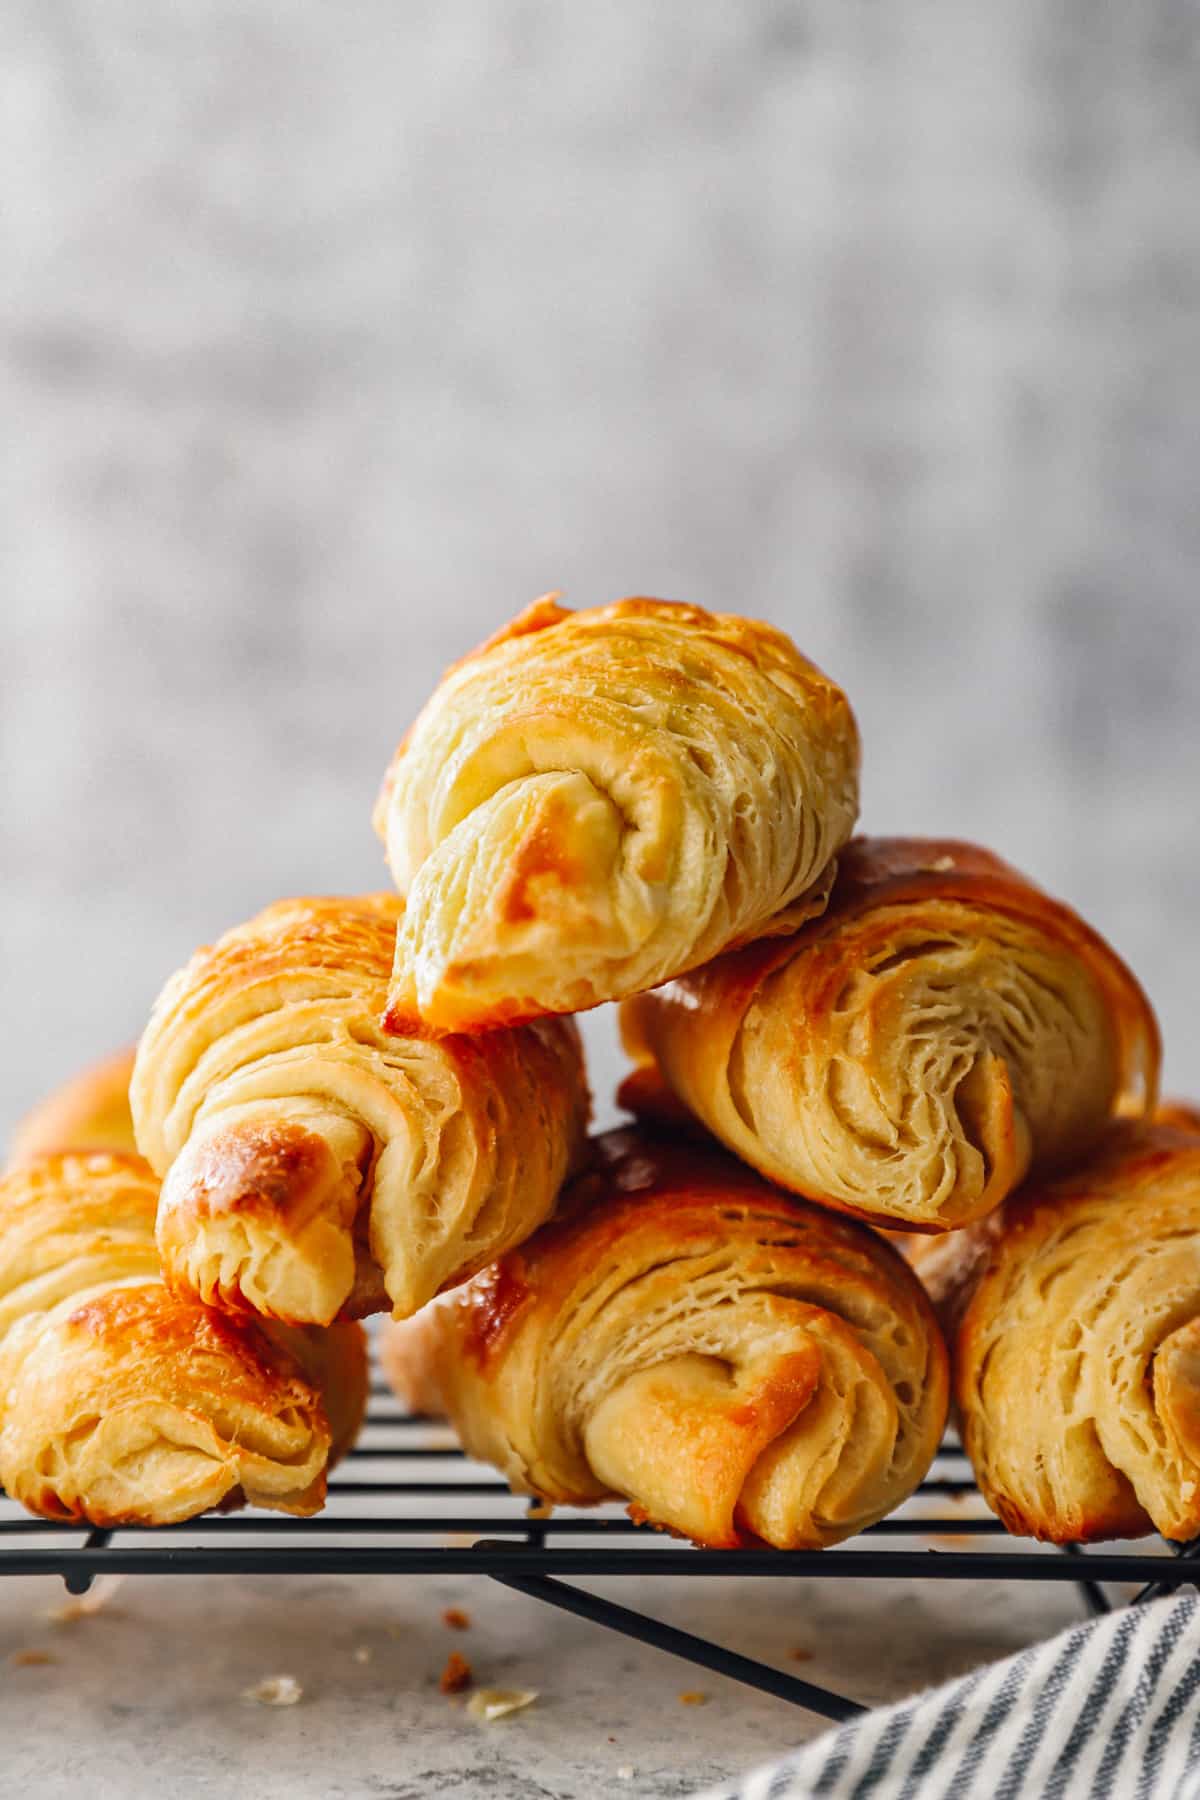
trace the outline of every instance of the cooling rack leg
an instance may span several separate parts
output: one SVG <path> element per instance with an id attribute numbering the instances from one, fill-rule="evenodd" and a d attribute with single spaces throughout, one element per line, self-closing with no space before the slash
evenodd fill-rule
<path id="1" fill-rule="evenodd" d="M 490 1578 L 504 1586 L 682 1658 L 690 1662 L 797 1704 L 826 1718 L 841 1722 L 867 1710 L 856 1702 L 642 1614 L 617 1603 L 576 1588 L 557 1579 L 536 1575 L 492 1574 Z"/>
<path id="2" fill-rule="evenodd" d="M 64 1585 L 68 1592 L 75 1596 L 81 1596 L 88 1592 L 93 1583 L 95 1576 L 93 1572 L 81 1572 L 75 1571 L 63 1575 Z M 89 1534 L 82 1548 L 89 1550 L 106 1547 L 112 1537 L 111 1529 L 94 1529 Z"/>
<path id="3" fill-rule="evenodd" d="M 1133 1597 L 1131 1604 L 1136 1605 L 1161 1596 L 1170 1592 L 1179 1592 L 1173 1585 L 1160 1582 L 1152 1582 L 1144 1587 Z M 1165 1540 L 1169 1549 L 1176 1557 L 1192 1561 L 1200 1560 L 1200 1538 L 1183 1543 Z M 1200 1580 L 1192 1584 L 1200 1587 Z"/>
<path id="4" fill-rule="evenodd" d="M 1097 1616 L 1111 1612 L 1113 1607 L 1099 1584 L 1089 1579 L 1081 1578 L 1077 1584 L 1091 1613 Z M 1067 1555 L 1082 1559 L 1084 1554 L 1076 1543 L 1061 1546 Z"/>

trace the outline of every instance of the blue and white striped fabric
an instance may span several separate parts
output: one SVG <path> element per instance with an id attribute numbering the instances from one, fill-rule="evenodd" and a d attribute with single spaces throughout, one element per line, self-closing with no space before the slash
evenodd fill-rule
<path id="1" fill-rule="evenodd" d="M 1191 1594 L 1162 1599 L 1107 1615 L 929 1693 L 862 1716 L 819 1737 L 786 1759 L 710 1792 L 702 1800 L 960 1800 L 1076 1800 L 1200 1800 L 1200 1600 Z"/>

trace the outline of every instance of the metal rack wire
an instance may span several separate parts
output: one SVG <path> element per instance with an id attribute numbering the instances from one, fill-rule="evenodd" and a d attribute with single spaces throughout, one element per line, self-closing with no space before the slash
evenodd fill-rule
<path id="1" fill-rule="evenodd" d="M 839 1694 L 572 1584 L 571 1578 L 637 1577 L 814 1579 L 1073 1582 L 1093 1613 L 1197 1580 L 1200 1543 L 1180 1547 L 1159 1541 L 1137 1551 L 1071 1548 L 1065 1553 L 1009 1538 L 999 1521 L 983 1512 L 962 1451 L 948 1440 L 924 1485 L 902 1511 L 835 1550 L 782 1553 L 768 1549 L 698 1550 L 637 1526 L 617 1508 L 557 1511 L 548 1518 L 511 1493 L 497 1475 L 467 1461 L 443 1424 L 405 1414 L 385 1387 L 376 1385 L 361 1440 L 330 1480 L 330 1505 L 318 1519 L 296 1519 L 273 1513 L 210 1514 L 174 1527 L 91 1530 L 31 1518 L 7 1502 L 0 1504 L 0 1575 L 57 1574 L 74 1594 L 83 1594 L 99 1574 L 471 1574 L 485 1578 L 833 1719 L 847 1719 L 863 1708 Z M 1113 1600 L 1104 1583 L 1138 1584 L 1138 1592 Z"/>

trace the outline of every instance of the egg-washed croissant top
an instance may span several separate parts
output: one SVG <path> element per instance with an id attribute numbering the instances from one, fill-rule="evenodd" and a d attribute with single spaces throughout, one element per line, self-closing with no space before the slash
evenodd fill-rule
<path id="1" fill-rule="evenodd" d="M 969 1230 L 924 1241 L 916 1264 L 951 1337 L 955 1393 L 963 1440 L 984 1497 L 1012 1530 L 1061 1543 L 1136 1536 L 1154 1529 L 1182 1543 L 1200 1535 L 1200 1132 L 1170 1124 L 1119 1121 L 1089 1158 L 1050 1180 L 1034 1179 Z"/>
<path id="2" fill-rule="evenodd" d="M 140 1043 L 130 1089 L 139 1145 L 164 1182 L 156 1232 L 168 1280 L 210 1304 L 298 1324 L 322 1324 L 391 1307 L 400 1315 L 417 1310 L 444 1285 L 468 1275 L 526 1236 L 549 1214 L 585 1132 L 589 1101 L 578 1034 L 573 1021 L 555 1018 L 480 1036 L 391 1035 L 381 1025 L 401 899 L 390 895 L 295 898 L 278 902 L 199 952 L 165 984 Z"/>
<path id="3" fill-rule="evenodd" d="M 821 908 L 836 853 L 851 833 L 857 809 L 858 736 L 845 695 L 772 626 L 683 604 L 636 598 L 577 613 L 543 599 L 448 672 L 397 751 L 375 814 L 393 878 L 407 902 L 391 992 L 391 1016 L 398 1029 L 416 1015 L 438 1030 L 465 1030 L 584 1008 L 639 991 L 768 931 L 787 929 Z"/>
<path id="4" fill-rule="evenodd" d="M 0 1479 L 6 1492 L 37 1514 L 101 1525 L 177 1523 L 211 1507 L 247 1502 L 305 1515 L 318 1510 L 325 1496 L 326 1470 L 356 1436 L 366 1402 L 366 1341 L 360 1326 L 345 1323 L 318 1333 L 224 1318 L 163 1285 L 154 1237 L 158 1182 L 135 1151 L 127 1088 L 133 1053 L 123 1052 L 71 1079 L 24 1118 L 14 1136 L 12 1165 L 0 1178 Z"/>
<path id="5" fill-rule="evenodd" d="M 955 1228 L 989 1212 L 1032 1168 L 1081 1154 L 1103 1134 L 1114 1112 L 1140 1113 L 1154 1104 L 1160 1046 L 1153 1011 L 1135 978 L 1103 939 L 1075 914 L 985 849 L 951 840 L 865 838 L 845 847 L 827 912 L 792 935 L 752 945 L 624 1004 L 621 1023 L 627 1046 L 641 1066 L 621 1092 L 632 1111 L 661 1114 L 663 1091 L 751 1165 L 793 1191 L 876 1222 L 923 1230 Z"/>
<path id="6" fill-rule="evenodd" d="M 389 1330 L 384 1339 L 384 1365 L 410 1406 L 448 1412 L 469 1453 L 499 1465 L 515 1489 L 568 1505 L 624 1495 L 634 1516 L 715 1547 L 760 1540 L 781 1549 L 820 1548 L 863 1529 L 906 1499 L 923 1479 L 939 1444 L 947 1403 L 946 1353 L 921 1286 L 880 1234 L 784 1195 L 716 1148 L 624 1129 L 593 1140 L 591 1168 L 572 1184 L 554 1221 L 470 1283 Z"/>

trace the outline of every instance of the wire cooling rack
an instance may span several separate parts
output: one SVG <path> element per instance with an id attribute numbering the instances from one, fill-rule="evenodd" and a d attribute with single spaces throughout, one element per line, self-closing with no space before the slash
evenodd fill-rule
<path id="1" fill-rule="evenodd" d="M 836 1720 L 864 1710 L 846 1697 L 572 1584 L 571 1578 L 670 1576 L 680 1578 L 767 1577 L 777 1581 L 885 1580 L 1075 1582 L 1089 1611 L 1101 1612 L 1194 1582 L 1200 1574 L 1200 1542 L 1182 1547 L 1159 1540 L 1134 1552 L 1069 1547 L 1066 1552 L 1010 1538 L 999 1521 L 984 1512 L 962 1450 L 948 1439 L 923 1486 L 901 1511 L 835 1550 L 783 1553 L 767 1549 L 699 1550 L 636 1525 L 616 1507 L 541 1515 L 492 1472 L 466 1459 L 443 1423 L 406 1414 L 385 1386 L 375 1384 L 361 1440 L 331 1477 L 328 1509 L 314 1520 L 258 1511 L 206 1516 L 173 1527 L 90 1530 L 36 1519 L 0 1500 L 0 1575 L 58 1574 L 72 1593 L 83 1594 L 98 1574 L 357 1575 L 475 1574 Z M 1109 1597 L 1104 1583 L 1138 1584 L 1133 1596 Z"/>

